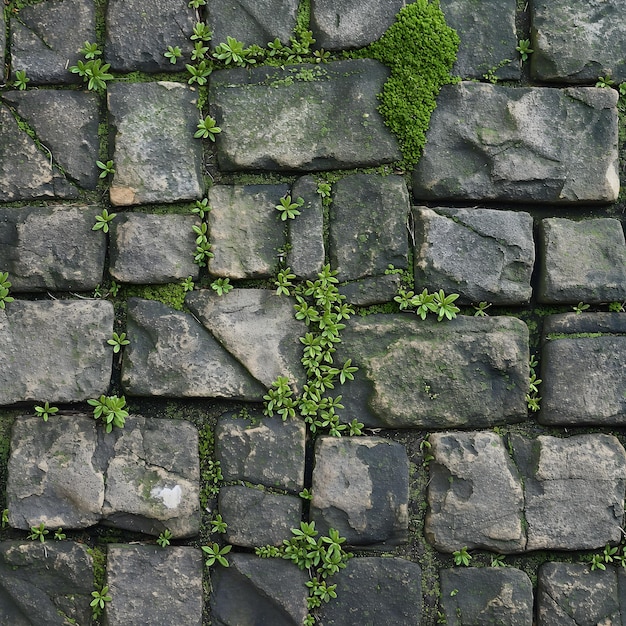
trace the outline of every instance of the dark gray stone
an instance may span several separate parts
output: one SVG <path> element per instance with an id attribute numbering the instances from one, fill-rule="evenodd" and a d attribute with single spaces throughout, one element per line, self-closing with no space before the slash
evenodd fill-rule
<path id="1" fill-rule="evenodd" d="M 103 301 L 21 301 L 15 300 L 0 311 L 0 345 L 4 346 L 0 354 L 0 405 L 10 404 L 21 401 L 81 402 L 107 392 L 110 382 L 113 352 L 107 342 L 113 331 L 114 312 L 112 303 Z"/>
<path id="2" fill-rule="evenodd" d="M 538 296 L 540 302 L 555 303 L 574 303 L 581 302 L 594 303 L 626 300 L 626 242 L 621 224 L 618 220 L 610 218 L 589 219 L 578 222 L 560 218 L 546 218 L 541 221 L 541 242 L 542 250 Z"/>
<path id="3" fill-rule="evenodd" d="M 346 297 L 346 301 L 351 304 L 357 306 L 368 306 L 392 301 L 397 294 L 401 284 L 400 276 L 396 274 L 388 274 L 388 275 L 369 277 L 350 282 L 339 286 L 339 292 Z"/>
<path id="4" fill-rule="evenodd" d="M 333 200 L 330 210 L 330 259 L 332 267 L 338 271 L 338 280 L 353 280 L 373 275 L 382 275 L 390 264 L 400 269 L 406 269 L 408 265 L 408 235 L 406 225 L 410 208 L 409 195 L 404 180 L 399 176 L 382 176 L 374 174 L 357 174 L 343 178 L 333 185 Z"/>
<path id="5" fill-rule="evenodd" d="M 302 491 L 304 484 L 306 429 L 305 423 L 299 419 L 282 420 L 280 416 L 262 417 L 260 411 L 256 411 L 247 419 L 230 414 L 221 416 L 215 429 L 216 457 L 220 462 L 224 481 L 243 481 L 276 489 L 282 489 L 295 493 Z"/>
<path id="6" fill-rule="evenodd" d="M 394 22 L 396 15 L 406 3 L 402 0 L 389 0 L 382 2 L 375 0 L 311 0 L 311 24 L 317 47 L 332 50 L 338 50 L 363 47 L 379 39 Z"/>
<path id="7" fill-rule="evenodd" d="M 349 422 L 355 418 L 369 427 L 398 428 L 437 428 L 490 426 L 497 423 L 517 422 L 527 419 L 526 394 L 528 390 L 528 328 L 519 319 L 504 317 L 479 318 L 460 316 L 453 320 L 439 323 L 434 319 L 423 320 L 412 314 L 378 314 L 347 321 L 335 358 L 335 363 L 343 363 L 348 357 L 359 369 L 352 380 L 341 388 L 345 409 L 341 411 L 342 420 Z"/>
<path id="8" fill-rule="evenodd" d="M 92 190 L 96 188 L 100 171 L 96 164 L 99 157 L 99 140 L 98 136 L 99 114 L 99 103 L 97 94 L 64 90 L 41 90 L 15 91 L 3 94 L 4 98 L 15 106 L 19 116 L 25 120 L 34 131 L 38 138 L 51 153 L 54 162 L 63 168 L 68 178 L 84 188 Z"/>
<path id="9" fill-rule="evenodd" d="M 299 528 L 302 517 L 302 501 L 298 496 L 279 495 L 240 485 L 221 487 L 219 495 L 219 511 L 228 526 L 225 537 L 226 541 L 231 544 L 251 548 L 257 546 L 272 545 L 278 547 L 282 545 L 284 540 L 291 538 L 291 528 Z"/>
<path id="10" fill-rule="evenodd" d="M 418 207 L 414 210 L 415 240 L 414 273 L 416 289 L 420 292 L 426 287 L 430 292 L 442 289 L 447 293 L 459 293 L 458 303 L 466 304 L 484 301 L 496 304 L 521 304 L 529 301 L 532 293 L 530 282 L 535 258 L 535 250 L 533 238 L 533 219 L 529 213 L 489 209 L 435 208 Z"/>
<path id="11" fill-rule="evenodd" d="M 304 373 L 301 363 L 301 345 L 297 339 L 306 333 L 305 323 L 294 318 L 293 299 L 276 295 L 274 291 L 261 289 L 234 289 L 227 294 L 219 296 L 212 290 L 191 291 L 187 296 L 185 302 L 194 315 L 215 337 L 225 349 L 241 363 L 253 377 L 269 388 L 279 376 L 286 376 L 297 391 L 304 383 Z"/>
<path id="12" fill-rule="evenodd" d="M 515 50 L 518 44 L 515 21 L 516 15 L 516 0 L 483 0 L 479 2 L 469 2 L 465 0 L 441 0 L 441 9 L 445 16 L 447 24 L 459 33 L 460 43 L 456 62 L 450 74 L 466 79 L 480 79 L 491 70 L 499 80 L 519 80 L 521 76 L 519 58 L 519 53 Z"/>
<path id="13" fill-rule="evenodd" d="M 209 97 L 211 111 L 222 131 L 216 138 L 219 166 L 225 170 L 294 170 L 313 171 L 374 166 L 399 160 L 401 156 L 397 140 L 386 127 L 377 109 L 377 96 L 389 75 L 389 69 L 372 59 L 342 61 L 323 65 L 295 65 L 282 68 L 265 66 L 250 70 L 238 69 L 220 71 L 212 73 Z"/>
<path id="14" fill-rule="evenodd" d="M 128 395 L 179 397 L 224 397 L 258 401 L 263 397 L 264 389 L 191 315 L 174 310 L 160 302 L 131 298 L 128 302 L 127 334 L 130 344 L 125 348 L 122 375 L 122 384 Z"/>
<path id="15" fill-rule="evenodd" d="M 160 81 L 149 83 L 116 83 L 108 86 L 108 105 L 114 150 L 115 174 L 109 191 L 112 204 L 120 206 L 158 202 L 162 203 L 199 199 L 203 192 L 202 167 L 202 142 L 194 137 L 200 113 L 196 107 L 197 93 L 192 89 L 180 83 Z"/>
<path id="16" fill-rule="evenodd" d="M 276 626 L 295 626 L 302 623 L 307 614 L 307 588 L 305 584 L 309 579 L 308 572 L 300 570 L 293 564 L 281 559 L 261 559 L 255 555 L 232 553 L 228 555 L 229 568 L 216 567 L 211 576 L 211 584 L 213 591 L 210 597 L 212 620 L 219 626 L 253 626 L 261 624 Z"/>
<path id="17" fill-rule="evenodd" d="M 606 0 L 600 3 L 583 0 L 535 0 L 531 5 L 531 47 L 535 50 L 530 56 L 531 75 L 533 79 L 552 82 L 583 83 L 595 83 L 599 76 L 611 75 L 617 83 L 626 80 L 626 34 L 620 24 L 623 13 L 623 6 L 620 0 Z"/>
<path id="18" fill-rule="evenodd" d="M 193 44 L 190 39 L 196 20 L 196 12 L 188 6 L 188 0 L 153 0 L 147 5 L 141 0 L 112 0 L 107 4 L 105 55 L 106 62 L 111 64 L 112 71 L 125 72 L 139 71 L 146 72 L 164 72 L 184 70 L 185 63 L 190 63 Z M 180 47 L 182 55 L 175 65 L 163 55 L 169 46 Z"/>
<path id="19" fill-rule="evenodd" d="M 50 0 L 22 8 L 10 22 L 11 36 L 11 69 L 14 76 L 16 70 L 24 70 L 30 79 L 29 86 L 49 83 L 60 84 L 83 82 L 77 74 L 71 73 L 68 68 L 74 65 L 83 57 L 80 51 L 85 41 L 96 42 L 95 17 L 95 0 Z"/>
<path id="20" fill-rule="evenodd" d="M 261 185 L 239 186 L 216 185 L 209 189 L 208 196 L 211 209 L 208 219 L 212 249 L 215 258 L 210 259 L 208 267 L 211 274 L 235 279 L 248 278 L 265 278 L 275 274 L 278 262 L 278 250 L 284 249 L 286 242 L 285 227 L 275 206 L 280 204 L 280 198 L 289 193 L 288 185 Z"/>
<path id="21" fill-rule="evenodd" d="M 0 267 L 9 272 L 12 292 L 55 291 L 91 291 L 102 281 L 106 250 L 106 239 L 102 234 L 91 231 L 96 217 L 100 212 L 99 208 L 80 206 L 74 207 L 45 207 L 0 208 Z"/>
<path id="22" fill-rule="evenodd" d="M 556 335 L 568 335 L 597 333 L 619 335 L 626 334 L 626 316 L 620 314 L 615 312 L 584 312 L 579 314 L 573 313 L 569 313 L 550 315 L 544 319 L 543 332 L 545 338 L 553 339 L 557 338 Z"/>
<path id="23" fill-rule="evenodd" d="M 215 45 L 227 41 L 228 35 L 244 42 L 246 46 L 254 44 L 264 47 L 278 37 L 284 44 L 288 43 L 296 26 L 298 0 L 236 0 L 226 3 L 221 0 L 208 0 L 207 4 L 208 22 L 213 31 L 213 41 Z"/>
<path id="24" fill-rule="evenodd" d="M 119 215 L 111 224 L 110 271 L 111 276 L 121 282 L 140 284 L 175 282 L 190 276 L 196 281 L 199 274 L 199 266 L 194 263 L 195 235 L 193 225 L 199 226 L 199 221 L 194 215 L 156 215 L 140 213 Z"/>
<path id="25" fill-rule="evenodd" d="M 85 545 L 71 542 L 47 542 L 45 546 L 38 542 L 23 543 L 9 541 L 0 543 L 0 623 L 13 626 L 30 626 L 41 624 L 48 626 L 64 626 L 68 624 L 91 624 L 91 593 L 93 589 L 93 568 L 92 560 Z"/>
<path id="26" fill-rule="evenodd" d="M 357 546 L 361 549 L 376 548 L 401 544 L 408 540 L 408 490 L 409 468 L 407 453 L 402 445 L 379 437 L 348 437 L 340 438 L 325 436 L 317 439 L 315 449 L 315 462 L 312 481 L 311 519 L 316 522 L 316 527 L 322 535 L 328 533 L 329 528 L 337 529 L 348 545 Z"/>
<path id="27" fill-rule="evenodd" d="M 535 202 L 562 204 L 593 203 L 608 203 L 616 200 L 619 192 L 619 180 L 617 166 L 617 92 L 611 89 L 581 88 L 554 89 L 544 88 L 515 88 L 468 82 L 442 87 L 432 116 L 425 149 L 413 175 L 413 192 L 416 200 L 449 200 Z"/>
<path id="28" fill-rule="evenodd" d="M 509 626 L 533 626 L 533 593 L 532 584 L 527 574 L 519 569 L 511 568 L 472 568 L 441 569 L 441 605 L 449 626 L 460 626 L 474 624 L 505 624 Z"/>
<path id="29" fill-rule="evenodd" d="M 343 626 L 349 624 L 358 624 L 362 626 L 379 626 L 386 623 L 396 626 L 413 626 L 421 623 L 422 606 L 421 569 L 417 564 L 400 558 L 363 557 L 350 559 L 345 568 L 332 578 L 332 583 L 337 585 L 337 598 L 328 603 L 322 603 L 319 622 L 323 626 Z"/>
<path id="30" fill-rule="evenodd" d="M 106 624 L 166 626 L 177 624 L 192 626 L 201 626 L 203 601 L 202 594 L 202 576 L 203 560 L 201 551 L 191 547 L 169 547 L 165 549 L 151 545 L 110 544 L 107 550 L 107 575 L 106 580 L 112 600 L 106 604 Z"/>
<path id="31" fill-rule="evenodd" d="M 0 12 L 0 58 L 4 59 L 6 52 L 6 23 L 5 21 L 4 12 Z M 4 84 L 5 82 L 5 68 L 3 64 L 0 64 L 0 82 Z"/>
<path id="32" fill-rule="evenodd" d="M 425 536 L 439 550 L 450 553 L 465 547 L 470 549 L 481 548 L 504 553 L 522 552 L 526 544 L 526 537 L 522 523 L 524 504 L 523 486 L 518 472 L 505 447 L 502 437 L 492 432 L 485 431 L 468 433 L 458 432 L 430 434 L 431 452 L 435 459 L 430 463 L 431 475 L 428 490 L 429 509 L 426 517 Z"/>

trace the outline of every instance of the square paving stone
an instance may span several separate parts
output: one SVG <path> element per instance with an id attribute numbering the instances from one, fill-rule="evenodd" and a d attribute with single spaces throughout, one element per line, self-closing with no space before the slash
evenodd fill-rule
<path id="1" fill-rule="evenodd" d="M 268 417 L 262 416 L 260 411 L 254 411 L 248 419 L 229 414 L 222 415 L 219 419 L 215 431 L 216 457 L 220 462 L 221 470 L 225 481 L 243 481 L 276 489 L 283 489 L 295 493 L 302 491 L 304 484 L 306 429 L 305 423 L 299 419 L 282 420 L 280 416 Z"/>
<path id="2" fill-rule="evenodd" d="M 148 83 L 116 83 L 108 86 L 107 97 L 114 150 L 112 156 L 116 168 L 110 188 L 110 198 L 113 205 L 122 206 L 159 202 L 164 203 L 198 199 L 202 196 L 204 186 L 202 176 L 202 142 L 194 137 L 200 115 L 197 106 L 197 94 L 194 89 L 180 83 L 161 81 Z"/>
<path id="3" fill-rule="evenodd" d="M 107 624 L 123 624 L 127 626 L 170 626 L 174 624 L 189 626 L 200 626 L 202 622 L 203 593 L 202 584 L 203 559 L 201 550 L 189 547 L 168 547 L 164 549 L 157 546 L 143 545 L 109 544 L 107 551 L 107 575 L 106 580 L 112 600 L 106 604 L 105 617 Z"/>
<path id="4" fill-rule="evenodd" d="M 336 529 L 349 545 L 365 549 L 396 545 L 406 542 L 408 538 L 408 458 L 403 445 L 378 437 L 320 437 L 316 442 L 312 483 L 311 520 L 315 522 L 320 535 L 327 534 L 330 527 Z"/>
<path id="5" fill-rule="evenodd" d="M 559 218 L 548 218 L 541 221 L 541 259 L 538 296 L 541 302 L 552 303 L 575 303 L 579 302 L 596 303 L 626 300 L 626 241 L 621 223 L 617 219 L 603 218 L 576 221 Z"/>
<path id="6" fill-rule="evenodd" d="M 30 626 L 34 624 L 50 626 L 64 626 L 68 624 L 90 624 L 92 611 L 90 605 L 93 588 L 93 563 L 86 546 L 68 541 L 46 542 L 45 546 L 38 542 L 23 543 L 10 541 L 0 543 L 0 623 L 9 626 Z"/>
<path id="7" fill-rule="evenodd" d="M 401 286 L 401 280 L 399 274 L 386 274 L 388 275 L 369 277 L 360 279 L 342 284 L 338 286 L 339 293 L 345 297 L 347 302 L 356 306 L 368 306 L 382 303 L 391 302 L 398 293 L 398 291 Z"/>

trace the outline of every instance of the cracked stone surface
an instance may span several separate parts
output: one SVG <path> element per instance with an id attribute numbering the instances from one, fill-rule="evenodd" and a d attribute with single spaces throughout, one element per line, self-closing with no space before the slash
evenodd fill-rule
<path id="1" fill-rule="evenodd" d="M 381 276 L 367 277 L 339 285 L 339 292 L 346 297 L 347 302 L 356 306 L 368 306 L 392 301 L 401 286 L 401 280 L 399 274 L 390 274 Z"/>

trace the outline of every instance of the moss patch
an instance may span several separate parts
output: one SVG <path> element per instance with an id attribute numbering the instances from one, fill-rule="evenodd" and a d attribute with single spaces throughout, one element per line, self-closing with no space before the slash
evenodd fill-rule
<path id="1" fill-rule="evenodd" d="M 184 301 L 186 293 L 182 283 L 171 283 L 164 285 L 156 285 L 142 286 L 126 285 L 121 288 L 121 297 L 124 299 L 131 297 L 137 297 L 161 302 L 177 310 L 183 311 L 184 305 Z"/>

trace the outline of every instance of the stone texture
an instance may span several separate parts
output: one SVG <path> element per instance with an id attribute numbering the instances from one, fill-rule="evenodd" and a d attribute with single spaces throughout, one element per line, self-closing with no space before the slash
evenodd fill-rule
<path id="1" fill-rule="evenodd" d="M 188 6 L 188 0 L 153 0 L 147 5 L 141 0 L 111 0 L 107 6 L 106 23 L 105 61 L 111 64 L 112 71 L 125 72 L 139 71 L 146 72 L 183 71 L 185 63 L 190 63 L 193 44 L 190 40 L 196 20 L 196 12 Z M 169 46 L 180 47 L 182 55 L 175 65 L 163 55 Z"/>
<path id="2" fill-rule="evenodd" d="M 99 123 L 99 102 L 96 94 L 63 90 L 50 89 L 6 92 L 3 97 L 15 107 L 20 117 L 25 120 L 34 131 L 41 142 L 52 154 L 53 162 L 62 167 L 68 178 L 82 187 L 91 190 L 96 188 L 100 171 L 96 165 L 99 155 L 98 127 Z"/>
<path id="3" fill-rule="evenodd" d="M 98 208 L 86 206 L 58 207 L 23 207 L 17 210 L 12 208 L 0 208 L 0 267 L 10 275 L 11 289 L 13 293 L 44 291 L 91 291 L 102 281 L 106 250 L 106 238 L 101 234 L 91 231 L 96 217 L 100 212 Z"/>
<path id="4" fill-rule="evenodd" d="M 1 12 L 0 19 L 0 58 L 4 59 L 6 52 L 6 24 L 5 19 L 4 12 Z M 5 67 L 2 65 L 0 68 L 0 82 L 5 84 Z"/>
<path id="5" fill-rule="evenodd" d="M 265 390 L 246 371 L 191 315 L 174 310 L 160 302 L 131 298 L 128 302 L 127 334 L 130 344 L 125 347 L 122 374 L 122 383 L 126 394 L 141 396 L 192 397 L 224 397 L 249 400 L 260 400 Z"/>
<path id="6" fill-rule="evenodd" d="M 330 50 L 338 50 L 363 47 L 379 39 L 390 26 L 394 23 L 396 15 L 405 4 L 402 0 L 390 0 L 382 3 L 375 0 L 343 0 L 339 2 L 335 0 L 311 0 L 311 27 L 318 47 Z"/>
<path id="7" fill-rule="evenodd" d="M 429 439 L 434 460 L 430 462 L 431 476 L 428 489 L 429 510 L 426 517 L 425 536 L 439 550 L 450 553 L 463 547 L 487 549 L 502 553 L 521 552 L 526 546 L 526 536 L 522 525 L 524 504 L 523 486 L 516 468 L 508 454 L 502 438 L 494 432 L 468 432 L 432 433 Z"/>
<path id="8" fill-rule="evenodd" d="M 545 341 L 542 354 L 542 374 L 543 382 L 540 421 L 545 424 L 577 425 L 582 424 L 624 424 L 626 420 L 626 373 L 624 366 L 626 354 L 626 316 L 620 313 L 572 313 L 548 317 L 544 325 Z"/>
<path id="9" fill-rule="evenodd" d="M 221 487 L 219 495 L 219 511 L 227 525 L 225 540 L 231 544 L 250 548 L 267 545 L 281 546 L 284 540 L 291 538 L 291 528 L 299 528 L 302 517 L 302 500 L 296 496 L 275 494 L 241 485 Z"/>
<path id="10" fill-rule="evenodd" d="M 221 416 L 215 429 L 216 457 L 220 462 L 221 470 L 225 481 L 243 481 L 276 489 L 283 489 L 296 494 L 304 488 L 306 428 L 304 422 L 298 419 L 283 421 L 280 416 L 268 417 L 261 416 L 261 411 L 255 411 L 249 419 L 227 414 Z"/>
<path id="11" fill-rule="evenodd" d="M 554 89 L 544 88 L 515 88 L 467 82 L 444 86 L 438 96 L 437 107 L 431 117 L 426 147 L 413 175 L 413 192 L 416 200 L 449 200 L 535 202 L 562 204 L 593 203 L 607 203 L 616 200 L 619 190 L 617 163 L 617 92 L 611 89 L 581 88 Z"/>
<path id="12" fill-rule="evenodd" d="M 194 137 L 199 117 L 196 92 L 184 84 L 160 81 L 151 83 L 116 83 L 108 86 L 107 95 L 114 150 L 112 155 L 115 165 L 115 172 L 110 189 L 110 197 L 112 204 L 120 206 L 158 202 L 163 203 L 199 199 L 203 192 L 202 169 L 202 142 Z"/>
<path id="13" fill-rule="evenodd" d="M 530 551 L 543 549 L 570 550 L 598 549 L 608 543 L 618 543 L 622 537 L 621 525 L 624 513 L 624 494 L 626 482 L 626 453 L 615 436 L 602 434 L 572 436 L 565 439 L 541 435 L 535 440 L 524 439 L 516 434 L 511 436 L 515 462 L 523 476 L 525 496 L 525 515 L 528 538 L 526 549 Z M 584 516 L 580 512 L 581 503 L 584 503 Z"/>
<path id="14" fill-rule="evenodd" d="M 287 44 L 296 26 L 298 0 L 236 0 L 226 3 L 221 0 L 208 0 L 207 5 L 208 21 L 213 31 L 213 43 L 216 45 L 227 40 L 228 35 L 244 42 L 247 47 L 254 44 L 264 47 L 277 37 L 285 44 Z"/>
<path id="15" fill-rule="evenodd" d="M 404 180 L 399 176 L 382 176 L 374 174 L 358 174 L 340 179 L 333 187 L 330 214 L 330 259 L 332 267 L 338 271 L 338 280 L 353 280 L 373 275 L 382 275 L 390 264 L 400 269 L 406 269 L 408 265 L 408 241 L 406 225 L 410 209 L 408 192 Z"/>
<path id="16" fill-rule="evenodd" d="M 396 626 L 413 626 L 421 623 L 422 606 L 421 569 L 417 564 L 400 558 L 363 557 L 350 559 L 345 568 L 332 578 L 332 583 L 337 585 L 337 598 L 321 606 L 319 623 L 323 626 L 342 626 L 348 624 L 358 624 L 362 626 L 379 626 L 386 623 Z"/>
<path id="17" fill-rule="evenodd" d="M 307 588 L 305 584 L 309 579 L 308 573 L 281 559 L 259 559 L 256 555 L 230 553 L 228 556 L 229 568 L 216 567 L 211 576 L 211 584 L 213 591 L 210 597 L 212 619 L 218 626 L 227 626 L 235 624 L 239 626 L 251 626 L 255 624 L 270 624 L 274 626 L 293 626 L 301 623 L 307 614 Z"/>
<path id="18" fill-rule="evenodd" d="M 29 85 L 52 83 L 56 84 L 83 82 L 79 76 L 70 72 L 68 68 L 76 64 L 83 57 L 80 51 L 85 41 L 96 42 L 95 21 L 95 0 L 50 0 L 22 8 L 10 22 L 11 38 L 11 67 L 13 74 L 18 70 L 24 70 L 31 81 Z"/>
<path id="19" fill-rule="evenodd" d="M 219 71 L 212 74 L 209 98 L 211 113 L 223 131 L 216 138 L 219 165 L 222 170 L 294 170 L 313 171 L 374 166 L 395 161 L 401 158 L 397 140 L 385 126 L 377 108 L 377 97 L 390 71 L 376 60 L 362 59 L 336 62 L 323 65 L 295 65 L 284 68 L 261 67 L 250 70 L 239 69 Z"/>
<path id="20" fill-rule="evenodd" d="M 110 269 L 111 276 L 120 282 L 141 284 L 177 282 L 190 276 L 196 281 L 199 274 L 199 266 L 194 263 L 195 237 L 193 226 L 199 226 L 199 221 L 194 215 L 158 215 L 139 213 L 119 215 L 111 224 Z"/>
<path id="21" fill-rule="evenodd" d="M 363 278 L 358 280 L 343 284 L 339 286 L 339 292 L 346 297 L 346 301 L 351 304 L 357 306 L 368 306 L 381 303 L 391 302 L 397 294 L 401 284 L 400 276 L 396 274 L 388 274 L 386 275 Z"/>
<path id="22" fill-rule="evenodd" d="M 462 0 L 441 0 L 441 9 L 445 16 L 448 26 L 456 30 L 460 38 L 460 43 L 456 62 L 450 74 L 466 79 L 482 79 L 485 74 L 492 70 L 499 80 L 520 80 L 520 72 L 519 53 L 515 50 L 518 44 L 515 21 L 516 15 L 516 0 L 483 0 L 479 4 Z"/>
<path id="23" fill-rule="evenodd" d="M 0 405 L 24 401 L 75 402 L 81 402 L 107 392 L 110 381 L 112 361 L 112 349 L 105 343 L 112 336 L 114 312 L 112 303 L 103 301 L 21 301 L 15 300 L 0 312 L 0 345 L 4 346 L 0 354 Z"/>
<path id="24" fill-rule="evenodd" d="M 186 304 L 199 321 L 209 330 L 226 350 L 240 362 L 254 378 L 268 389 L 279 376 L 287 376 L 297 390 L 304 384 L 304 373 L 301 364 L 301 345 L 297 339 L 306 333 L 306 325 L 294 317 L 292 298 L 277 296 L 273 290 L 255 289 L 235 289 L 220 297 L 212 290 L 191 291 L 186 298 Z"/>
<path id="25" fill-rule="evenodd" d="M 610 74 L 617 83 L 626 80 L 626 34 L 622 28 L 623 6 L 619 0 L 608 0 L 601 2 L 589 2 L 585 0 L 535 0 L 531 6 L 532 25 L 531 34 L 531 47 L 535 50 L 530 57 L 531 76 L 536 80 L 554 82 L 581 83 L 594 83 L 599 77 Z"/>
<path id="26" fill-rule="evenodd" d="M 325 436 L 317 439 L 315 449 L 315 463 L 312 482 L 311 518 L 321 535 L 327 534 L 330 527 L 338 530 L 341 536 L 346 538 L 346 544 L 364 549 L 398 545 L 408 540 L 408 490 L 409 468 L 406 451 L 401 444 L 380 437 L 338 438 Z"/>
<path id="27" fill-rule="evenodd" d="M 617 219 L 603 218 L 576 221 L 560 218 L 546 218 L 541 221 L 541 245 L 542 249 L 538 297 L 541 302 L 554 303 L 576 303 L 582 301 L 589 303 L 594 303 L 626 300 L 626 242 L 621 224 Z"/>
<path id="28" fill-rule="evenodd" d="M 89 604 L 92 599 L 93 583 L 92 559 L 86 546 L 71 542 L 47 542 L 44 547 L 38 542 L 21 543 L 16 541 L 0 542 L 0 623 L 13 626 L 30 626 L 36 624 L 45 624 L 49 626 L 64 626 L 68 624 L 90 624 L 92 611 Z"/>
<path id="29" fill-rule="evenodd" d="M 431 291 L 442 289 L 447 293 L 456 293 L 460 295 L 458 303 L 468 304 L 485 301 L 496 304 L 521 304 L 530 301 L 532 290 L 530 282 L 535 258 L 533 235 L 533 219 L 529 213 L 488 209 L 436 208 L 418 207 L 413 211 L 415 236 L 414 275 L 416 288 L 420 293 L 424 287 Z"/>
<path id="30" fill-rule="evenodd" d="M 275 206 L 280 204 L 280 198 L 289 193 L 288 185 L 261 185 L 239 186 L 216 185 L 209 189 L 208 196 L 211 209 L 208 219 L 213 258 L 209 260 L 209 270 L 213 275 L 227 277 L 232 279 L 268 277 L 276 273 L 279 249 L 284 249 L 286 242 L 285 227 Z"/>
<path id="31" fill-rule="evenodd" d="M 532 584 L 527 574 L 519 569 L 511 568 L 472 568 L 441 569 L 441 605 L 449 626 L 459 626 L 473 624 L 505 624 L 509 626 L 533 626 L 533 595 Z"/>
<path id="32" fill-rule="evenodd" d="M 124 624 L 128 626 L 139 626 L 144 623 L 153 626 L 169 626 L 173 624 L 183 624 L 190 626 L 200 626 L 202 622 L 202 574 L 203 562 L 201 550 L 189 547 L 168 547 L 164 549 L 151 545 L 110 544 L 107 550 L 107 582 L 112 600 L 105 606 L 107 624 Z"/>
<path id="33" fill-rule="evenodd" d="M 341 388 L 345 409 L 341 411 L 342 420 L 349 422 L 355 417 L 369 427 L 414 428 L 481 427 L 497 423 L 523 421 L 527 416 L 525 397 L 528 386 L 528 329 L 521 320 L 505 317 L 479 318 L 460 316 L 453 320 L 439 323 L 432 319 L 423 320 L 411 314 L 374 314 L 361 319 L 353 318 L 347 322 L 335 358 L 335 363 L 342 363 L 349 357 L 358 368 L 353 380 Z"/>

